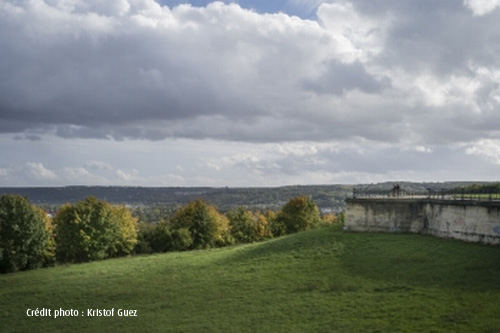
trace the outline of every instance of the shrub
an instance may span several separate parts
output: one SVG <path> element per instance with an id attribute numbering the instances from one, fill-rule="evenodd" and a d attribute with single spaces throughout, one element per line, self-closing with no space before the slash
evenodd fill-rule
<path id="1" fill-rule="evenodd" d="M 42 266 L 50 261 L 53 254 L 53 240 L 51 243 L 50 230 L 50 221 L 47 215 L 42 210 L 37 208 L 30 204 L 26 198 L 16 195 L 2 195 L 0 198 L 0 272 L 4 273 L 37 268 Z"/>

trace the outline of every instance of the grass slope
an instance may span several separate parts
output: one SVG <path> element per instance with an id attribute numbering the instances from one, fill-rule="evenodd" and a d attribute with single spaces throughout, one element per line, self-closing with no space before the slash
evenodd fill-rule
<path id="1" fill-rule="evenodd" d="M 469 244 L 418 235 L 344 233 L 337 227 L 328 227 L 255 244 L 221 249 L 127 258 L 24 272 L 0 276 L 0 332 L 44 331 L 48 332 L 87 331 L 237 332 L 379 332 L 397 331 L 420 332 L 500 332 L 500 248 Z M 87 317 L 87 309 L 113 309 L 114 317 Z M 27 317 L 26 309 L 51 309 L 52 317 Z M 79 317 L 53 317 L 54 311 L 61 308 L 79 310 Z M 116 312 L 120 309 L 137 309 L 137 317 L 119 317 Z"/>

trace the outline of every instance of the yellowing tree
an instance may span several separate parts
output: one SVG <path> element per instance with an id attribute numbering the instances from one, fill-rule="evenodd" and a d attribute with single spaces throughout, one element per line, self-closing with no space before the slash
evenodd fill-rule
<path id="1" fill-rule="evenodd" d="M 253 242 L 261 240 L 272 236 L 271 231 L 266 216 L 258 212 L 252 213 L 243 207 L 239 207 L 232 210 L 227 213 L 231 228 L 231 233 L 236 242 L 245 243 Z"/>
<path id="2" fill-rule="evenodd" d="M 259 212 L 257 212 L 253 214 L 253 226 L 256 236 L 256 240 L 260 240 L 272 237 L 271 224 L 267 217 L 263 214 Z"/>
<path id="3" fill-rule="evenodd" d="M 114 247 L 111 251 L 112 254 L 123 255 L 130 254 L 133 250 L 138 241 L 137 238 L 137 218 L 133 217 L 129 209 L 124 206 L 111 206 L 112 214 L 113 218 L 115 219 L 114 223 L 118 226 L 118 234 L 115 243 Z"/>

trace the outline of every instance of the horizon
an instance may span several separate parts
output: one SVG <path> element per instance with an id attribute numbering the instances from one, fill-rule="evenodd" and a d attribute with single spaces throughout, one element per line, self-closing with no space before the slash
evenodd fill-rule
<path id="1" fill-rule="evenodd" d="M 95 187 L 108 188 L 112 187 L 121 188 L 166 188 L 173 189 L 177 188 L 190 189 L 202 188 L 211 189 L 253 189 L 251 188 L 260 189 L 276 188 L 293 187 L 317 187 L 340 186 L 372 186 L 390 184 L 403 184 L 407 183 L 412 184 L 452 184 L 456 183 L 479 184 L 496 184 L 500 183 L 500 180 L 494 181 L 476 181 L 472 180 L 446 181 L 418 181 L 402 180 L 394 181 L 389 180 L 375 183 L 334 183 L 328 184 L 329 183 L 320 184 L 292 184 L 273 186 L 193 186 L 173 186 L 163 185 L 153 186 L 131 185 L 94 185 L 90 184 L 86 185 L 73 185 L 47 186 L 6 186 L 0 185 L 0 188 L 47 188 L 86 188 Z"/>

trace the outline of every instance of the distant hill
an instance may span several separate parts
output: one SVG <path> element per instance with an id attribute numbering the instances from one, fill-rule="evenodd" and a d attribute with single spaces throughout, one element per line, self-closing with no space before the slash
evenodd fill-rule
<path id="1" fill-rule="evenodd" d="M 126 204 L 132 206 L 162 204 L 181 205 L 193 200 L 202 199 L 216 205 L 219 209 L 224 210 L 237 206 L 246 206 L 252 208 L 279 208 L 291 198 L 300 195 L 310 195 L 321 209 L 343 210 L 345 198 L 352 194 L 352 185 L 323 185 L 321 186 L 290 186 L 271 188 L 221 188 L 199 187 L 144 187 L 90 186 L 46 187 L 0 188 L 0 194 L 18 194 L 26 197 L 33 203 L 39 205 L 60 205 L 68 202 L 73 203 L 89 196 L 93 196 L 106 201 L 117 204 Z"/>
<path id="2" fill-rule="evenodd" d="M 273 209 L 279 208 L 291 198 L 300 195 L 309 195 L 323 211 L 342 211 L 345 207 L 344 200 L 348 197 L 352 196 L 353 190 L 371 192 L 387 192 L 391 190 L 395 182 L 385 182 L 376 184 L 340 185 L 304 185 L 262 188 L 223 188 L 201 187 L 148 187 L 94 186 L 42 187 L 8 187 L 0 188 L 0 194 L 18 194 L 26 197 L 33 203 L 39 205 L 60 205 L 68 202 L 73 203 L 89 196 L 93 196 L 112 203 L 134 206 L 161 204 L 176 205 L 181 205 L 200 198 L 215 205 L 221 210 L 225 210 L 238 206 L 245 206 L 250 208 Z M 487 184 L 480 182 L 448 182 L 430 183 L 398 182 L 401 188 L 408 192 L 419 194 L 427 193 L 428 189 L 436 191 L 474 184 Z"/>

